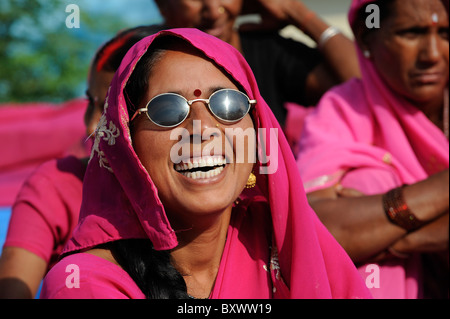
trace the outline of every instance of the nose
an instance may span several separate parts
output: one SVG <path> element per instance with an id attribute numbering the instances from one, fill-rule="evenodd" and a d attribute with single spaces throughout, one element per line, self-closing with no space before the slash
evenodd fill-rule
<path id="1" fill-rule="evenodd" d="M 206 101 L 201 99 L 198 100 L 194 100 L 190 107 L 190 113 L 187 119 L 189 123 L 190 122 L 194 120 L 198 120 L 202 122 L 202 128 L 205 128 L 216 127 L 217 120 L 214 116 L 210 111 Z"/>
<path id="2" fill-rule="evenodd" d="M 431 33 L 433 34 L 428 34 L 424 39 L 422 43 L 419 58 L 420 62 L 428 64 L 434 64 L 438 62 L 441 56 L 441 48 L 439 35 L 437 34 Z"/>
<path id="3" fill-rule="evenodd" d="M 209 19 L 212 20 L 217 20 L 221 14 L 223 10 L 222 3 L 221 5 L 221 0 L 205 0 L 204 3 L 203 7 L 203 11 L 204 17 Z"/>
<path id="4" fill-rule="evenodd" d="M 189 115 L 185 121 L 184 128 L 188 130 L 191 140 L 192 154 L 195 156 L 201 156 L 204 152 L 203 148 L 208 147 L 213 150 L 217 142 L 221 141 L 221 133 L 216 125 L 218 122 L 209 110 L 208 106 L 204 100 L 199 100 L 192 103 Z"/>

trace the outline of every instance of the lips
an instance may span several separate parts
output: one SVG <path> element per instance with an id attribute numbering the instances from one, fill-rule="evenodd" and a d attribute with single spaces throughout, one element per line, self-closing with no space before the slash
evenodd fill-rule
<path id="1" fill-rule="evenodd" d="M 417 81 L 423 84 L 433 84 L 442 81 L 443 75 L 443 73 L 441 72 L 422 72 L 420 73 L 415 73 L 413 74 L 413 78 Z"/>
<path id="2" fill-rule="evenodd" d="M 226 160 L 224 156 L 201 156 L 203 157 L 192 158 L 187 161 L 182 162 L 174 165 L 174 169 L 181 174 L 189 178 L 194 179 L 204 179 L 211 178 L 220 174 L 223 170 L 226 164 Z"/>

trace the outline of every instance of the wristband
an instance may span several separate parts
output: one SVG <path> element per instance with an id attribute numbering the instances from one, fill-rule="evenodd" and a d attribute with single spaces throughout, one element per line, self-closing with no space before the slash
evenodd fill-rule
<path id="1" fill-rule="evenodd" d="M 394 224 L 403 228 L 409 232 L 414 230 L 418 228 L 423 225 L 423 222 L 416 217 L 409 209 L 403 197 L 403 189 L 404 185 L 401 187 L 395 188 L 391 190 L 384 194 L 382 198 L 384 211 L 390 222 Z"/>
<path id="2" fill-rule="evenodd" d="M 332 26 L 329 26 L 327 29 L 322 32 L 317 43 L 319 50 L 322 50 L 326 43 L 333 37 L 341 33 L 338 29 Z"/>

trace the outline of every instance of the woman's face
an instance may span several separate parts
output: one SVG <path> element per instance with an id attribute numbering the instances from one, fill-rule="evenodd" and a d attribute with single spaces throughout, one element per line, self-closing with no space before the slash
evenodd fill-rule
<path id="1" fill-rule="evenodd" d="M 366 47 L 370 52 L 371 58 L 382 77 L 392 89 L 417 105 L 432 103 L 442 103 L 443 91 L 448 84 L 449 67 L 448 16 L 444 7 L 440 0 L 416 0 L 400 1 L 393 1 L 391 15 L 381 22 L 381 28 L 370 33 L 366 40 Z"/>
<path id="2" fill-rule="evenodd" d="M 132 135 L 133 145 L 136 153 L 151 177 L 158 190 L 158 195 L 164 206 L 174 228 L 182 226 L 194 216 L 218 213 L 230 208 L 233 203 L 243 190 L 253 166 L 253 162 L 237 163 L 233 158 L 231 163 L 223 165 L 223 170 L 212 167 L 203 168 L 213 174 L 200 174 L 194 177 L 190 174 L 182 173 L 177 165 L 171 159 L 171 148 L 180 149 L 180 144 L 187 143 L 187 157 L 182 160 L 193 164 L 199 158 L 194 155 L 194 148 L 205 160 L 219 158 L 217 165 L 225 159 L 225 154 L 236 157 L 242 150 L 227 128 L 253 129 L 253 123 L 249 113 L 237 123 L 225 124 L 213 116 L 204 102 L 193 102 L 187 119 L 175 128 L 162 128 L 151 122 L 145 114 L 141 114 L 133 122 Z M 145 100 L 140 107 L 144 107 L 148 100 L 161 93 L 177 93 L 189 100 L 200 98 L 208 99 L 213 92 L 221 88 L 237 89 L 233 82 L 211 62 L 197 55 L 170 50 L 165 52 L 160 60 L 153 66 L 149 80 L 149 88 Z M 245 152 L 256 152 L 254 143 L 245 139 Z M 175 130 L 184 130 L 189 137 L 183 140 L 177 134 L 171 138 L 171 133 Z M 207 130 L 214 132 L 209 141 L 202 137 Z M 219 142 L 220 148 L 211 146 L 213 142 Z M 182 155 L 186 155 L 186 148 Z M 233 151 L 228 153 L 227 148 Z M 212 149 L 206 153 L 206 149 Z"/>
<path id="3" fill-rule="evenodd" d="M 230 43 L 232 36 L 234 24 L 237 17 L 240 13 L 242 8 L 242 0 L 159 0 L 158 3 L 161 13 L 164 17 L 167 25 L 172 28 L 183 27 L 190 27 L 199 29 L 224 41 Z"/>

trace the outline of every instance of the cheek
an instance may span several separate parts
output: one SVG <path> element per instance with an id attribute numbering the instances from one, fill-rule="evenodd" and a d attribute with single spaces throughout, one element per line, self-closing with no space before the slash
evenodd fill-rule
<path id="1" fill-rule="evenodd" d="M 257 132 L 254 128 L 253 123 L 250 116 L 248 115 L 238 123 L 229 127 L 225 132 L 227 143 L 232 144 L 234 155 L 234 160 L 238 163 L 243 163 L 253 165 L 256 161 L 256 148 Z"/>
<path id="2" fill-rule="evenodd" d="M 416 56 L 414 47 L 410 47 L 391 42 L 386 42 L 383 46 L 379 46 L 379 48 L 373 52 L 373 60 L 376 67 L 386 82 L 396 86 L 403 85 L 407 85 L 409 74 L 415 67 L 416 63 Z"/>
<path id="3" fill-rule="evenodd" d="M 232 17 L 236 17 L 241 13 L 243 4 L 242 0 L 225 0 L 221 2 L 223 3 L 222 4 L 227 10 Z"/>
<path id="4" fill-rule="evenodd" d="M 133 146 L 136 153 L 142 164 L 147 170 L 152 177 L 151 171 L 154 170 L 159 171 L 163 171 L 165 166 L 167 166 L 167 160 L 171 145 L 165 137 L 166 134 L 160 132 L 148 130 L 137 130 L 132 136 Z"/>
<path id="5" fill-rule="evenodd" d="M 95 130 L 100 119 L 102 114 L 102 110 L 101 110 L 97 107 L 95 107 L 91 114 L 87 119 L 86 123 L 87 131 L 88 135 L 93 134 Z"/>
<path id="6" fill-rule="evenodd" d="M 201 10 L 201 6 L 200 6 L 194 2 L 193 3 L 188 1 L 187 3 L 183 2 L 179 3 L 176 8 L 170 8 L 168 11 L 167 19 L 168 24 L 174 27 L 183 27 L 181 28 L 190 27 L 196 27 L 199 23 L 200 16 Z"/>

